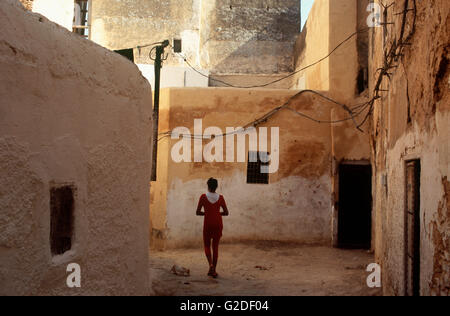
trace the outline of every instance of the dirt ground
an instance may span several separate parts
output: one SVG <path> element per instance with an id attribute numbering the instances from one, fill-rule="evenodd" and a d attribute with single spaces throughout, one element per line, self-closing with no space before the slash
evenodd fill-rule
<path id="1" fill-rule="evenodd" d="M 369 273 L 365 271 L 368 264 L 373 262 L 373 255 L 364 250 L 344 250 L 325 247 L 311 246 L 273 242 L 254 242 L 238 244 L 221 244 L 217 271 L 220 276 L 216 279 L 207 276 L 208 265 L 202 249 L 185 249 L 167 250 L 163 252 L 152 251 L 150 257 L 150 273 L 152 285 L 152 295 L 183 296 L 280 296 L 343 295 L 347 296 L 360 295 L 364 296 L 377 295 L 381 293 L 380 289 L 371 289 L 366 286 L 366 279 Z M 174 264 L 190 269 L 190 276 L 186 277 L 174 275 L 170 270 Z"/>

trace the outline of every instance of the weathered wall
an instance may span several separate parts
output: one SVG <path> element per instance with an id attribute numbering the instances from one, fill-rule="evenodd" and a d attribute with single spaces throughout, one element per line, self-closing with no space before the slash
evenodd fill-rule
<path id="1" fill-rule="evenodd" d="M 337 101 L 351 107 L 368 102 L 366 93 L 356 95 L 356 85 L 360 61 L 364 61 L 359 53 L 358 42 L 361 46 L 368 41 L 363 35 L 367 35 L 368 32 L 363 33 L 358 41 L 358 36 L 349 37 L 365 24 L 366 18 L 361 9 L 366 1 L 341 0 L 337 1 L 316 0 L 311 10 L 307 21 L 302 33 L 298 36 L 294 50 L 295 68 L 299 72 L 290 79 L 290 86 L 295 89 L 303 89 L 324 90 Z M 349 121 L 331 125 L 332 149 L 332 178 L 331 182 L 332 198 L 332 227 L 333 245 L 337 246 L 339 193 L 338 180 L 339 165 L 344 162 L 361 163 L 365 164 L 370 162 L 370 149 L 369 134 L 359 132 L 353 121 Z M 340 110 L 333 110 L 331 114 L 331 121 L 337 121 L 348 118 L 348 113 L 344 113 Z M 357 123 L 361 122 L 365 111 L 359 116 L 354 119 Z M 362 47 L 366 52 L 368 47 Z M 341 45 L 344 40 L 348 41 Z"/>
<path id="2" fill-rule="evenodd" d="M 329 88 L 337 100 L 345 101 L 354 99 L 356 95 L 356 86 L 358 70 L 359 69 L 357 43 L 357 36 L 353 36 L 350 40 L 344 43 L 339 49 L 335 50 L 329 58 Z M 358 23 L 358 18 L 356 1 L 352 0 L 342 0 L 338 1 L 329 1 L 329 18 L 330 24 L 329 53 L 343 43 L 348 37 L 356 32 Z"/>
<path id="3" fill-rule="evenodd" d="M 220 0 L 202 1 L 201 30 L 200 43 L 201 65 L 205 68 L 211 68 L 213 73 L 248 73 L 265 74 L 291 72 L 293 67 L 292 50 L 296 35 L 300 32 L 300 1 L 294 0 L 277 1 L 263 0 L 242 1 L 238 0 L 224 1 Z"/>
<path id="4" fill-rule="evenodd" d="M 130 0 L 126 1 L 98 0 L 92 2 L 92 40 L 110 49 L 130 48 L 164 40 L 176 38 L 182 39 L 183 53 L 194 66 L 209 70 L 213 73 L 232 73 L 269 74 L 292 71 L 292 48 L 300 28 L 300 2 L 296 0 L 281 1 L 273 0 L 256 0 L 250 1 L 234 0 L 220 1 L 212 0 L 208 1 L 194 0 L 181 1 L 169 0 Z M 154 63 L 149 58 L 150 46 L 136 51 L 136 63 Z M 165 64 L 179 66 L 185 64 L 179 56 L 170 54 Z"/>
<path id="5" fill-rule="evenodd" d="M 285 77 L 289 74 L 284 73 L 282 74 L 257 74 L 259 75 L 251 74 L 215 74 L 209 77 L 209 86 L 214 87 L 230 87 L 230 83 L 234 87 L 260 87 L 268 89 L 290 89 L 291 80 Z"/>
<path id="6" fill-rule="evenodd" d="M 43 15 L 47 18 L 53 22 L 57 23 L 72 32 L 73 21 L 74 17 L 74 0 L 34 0 L 32 4 L 32 11 Z"/>
<path id="7" fill-rule="evenodd" d="M 369 134 L 358 132 L 352 120 L 337 124 L 319 124 L 303 119 L 290 112 L 278 115 L 267 123 L 271 126 L 282 126 L 280 156 L 281 164 L 279 172 L 270 176 L 270 185 L 256 185 L 246 184 L 246 163 L 210 163 L 174 164 L 169 157 L 168 172 L 163 181 L 154 187 L 167 186 L 167 204 L 153 211 L 152 218 L 159 224 L 153 228 L 161 238 L 166 239 L 166 246 L 177 246 L 201 240 L 201 221 L 192 216 L 198 197 L 205 189 L 204 182 L 211 176 L 218 177 L 222 185 L 220 189 L 227 196 L 232 196 L 232 208 L 237 209 L 239 216 L 228 218 L 230 230 L 226 230 L 225 239 L 259 239 L 292 240 L 307 242 L 335 243 L 337 235 L 338 200 L 337 175 L 339 163 L 351 161 L 367 164 L 370 160 Z M 263 114 L 275 106 L 284 103 L 283 98 L 296 92 L 273 90 L 265 92 L 258 90 L 241 91 L 236 89 L 192 90 L 172 89 L 165 92 L 165 105 L 169 112 L 169 130 L 181 125 L 191 128 L 195 118 L 202 118 L 210 125 L 223 127 L 227 124 L 243 124 Z M 337 4 L 326 1 L 316 1 L 306 27 L 299 39 L 295 51 L 298 69 L 315 61 L 324 56 L 356 30 L 358 19 L 358 8 L 352 0 Z M 325 89 L 327 95 L 350 106 L 367 102 L 367 95 L 356 95 L 356 82 L 359 64 L 356 35 L 329 58 L 307 70 L 303 87 L 318 90 Z M 329 104 L 322 99 L 307 94 L 300 97 L 296 105 L 300 110 L 317 119 L 337 121 L 348 118 L 348 114 L 335 104 Z M 226 7 L 217 8 L 209 1 L 210 12 L 222 12 Z M 309 213 L 320 201 L 319 212 Z M 168 153 L 160 153 L 162 161 L 166 161 Z M 326 190 L 309 189 L 318 185 Z M 277 214 L 276 209 L 282 210 L 282 218 Z M 256 196 L 260 198 L 249 200 L 248 196 Z M 234 76 L 224 76 L 229 82 Z M 292 193 L 291 187 L 296 187 L 296 192 Z M 241 34 L 238 27 L 234 33 Z M 308 176 L 304 175 L 309 171 L 313 172 Z M 172 141 L 169 149 L 177 141 Z"/>
<path id="8" fill-rule="evenodd" d="M 330 29 L 331 22 L 329 18 L 330 12 L 330 2 L 326 0 L 316 0 L 311 10 L 307 21 L 301 33 L 297 38 L 294 50 L 295 70 L 297 71 L 316 62 L 321 58 L 327 55 L 330 50 L 330 37 L 331 27 Z M 313 89 L 325 91 L 330 91 L 329 78 L 329 59 L 326 59 L 320 63 L 296 74 L 292 79 L 292 87 L 295 89 Z"/>
<path id="9" fill-rule="evenodd" d="M 449 295 L 450 285 L 449 244 L 450 222 L 448 196 L 450 173 L 449 138 L 450 115 L 449 84 L 449 52 L 450 24 L 449 17 L 450 3 L 444 0 L 430 1 L 410 1 L 406 3 L 408 9 L 413 9 L 416 5 L 417 11 L 408 11 L 405 22 L 404 38 L 408 43 L 399 59 L 395 69 L 391 69 L 391 80 L 385 77 L 381 88 L 389 91 L 381 93 L 382 97 L 375 104 L 372 126 L 372 146 L 374 177 L 374 192 L 376 216 L 375 247 L 377 260 L 383 265 L 383 287 L 385 294 L 405 295 L 405 161 L 412 159 L 420 159 L 421 165 L 420 190 L 421 274 L 421 295 Z M 370 62 L 370 90 L 374 87 L 379 68 L 383 65 L 384 51 L 390 49 L 394 39 L 398 42 L 401 38 L 402 15 L 394 15 L 405 10 L 405 1 L 397 1 L 388 9 L 387 20 L 396 23 L 385 28 L 375 28 L 371 33 Z"/>
<path id="10" fill-rule="evenodd" d="M 2 71 L 0 80 L 0 295 L 71 295 L 78 294 L 97 295 L 148 294 L 148 248 L 149 238 L 148 223 L 151 117 L 151 88 L 134 65 L 119 55 L 110 52 L 36 15 L 28 12 L 15 0 L 2 0 L 0 4 L 0 67 Z M 49 190 L 53 183 L 69 183 L 76 186 L 73 248 L 59 256 L 52 256 L 49 243 L 50 227 Z M 66 285 L 67 263 L 77 262 L 81 267 L 81 289 L 69 289 Z"/>
<path id="11" fill-rule="evenodd" d="M 110 49 L 122 49 L 135 47 L 162 41 L 168 39 L 179 38 L 183 40 L 183 52 L 193 64 L 198 65 L 199 36 L 201 4 L 201 0 L 128 0 L 124 1 L 106 0 L 98 0 L 92 2 L 91 17 L 91 39 L 95 42 Z M 135 49 L 136 63 L 149 64 L 154 62 L 148 58 L 151 47 L 141 48 L 141 53 Z M 165 65 L 182 65 L 182 59 L 170 55 Z"/>
<path id="12" fill-rule="evenodd" d="M 224 241 L 262 239 L 299 241 L 297 242 L 331 244 L 331 178 L 331 133 L 329 124 L 318 124 L 298 116 L 287 110 L 283 110 L 261 126 L 280 127 L 280 164 L 278 172 L 269 175 L 269 185 L 253 184 L 246 184 L 246 163 L 215 162 L 211 163 L 174 163 L 170 156 L 170 150 L 178 140 L 163 137 L 159 143 L 162 149 L 158 150 L 158 172 L 164 172 L 151 189 L 153 196 L 159 196 L 167 200 L 152 199 L 151 212 L 154 244 L 158 243 L 159 247 L 174 247 L 201 243 L 203 218 L 194 216 L 198 199 L 206 190 L 206 180 L 211 176 L 219 179 L 219 192 L 224 195 L 229 207 L 231 216 L 224 219 Z M 242 126 L 283 103 L 297 91 L 285 90 L 244 90 L 224 88 L 209 88 L 207 89 L 167 89 L 163 92 L 161 105 L 164 117 L 160 131 L 165 132 L 181 126 L 189 128 L 192 133 L 194 119 L 203 118 L 203 128 L 216 126 L 225 131 L 225 127 L 237 127 Z M 308 115 L 326 120 L 330 119 L 332 105 L 311 94 L 303 94 L 292 102 L 292 107 Z M 155 239 L 155 235 L 159 235 L 165 242 Z M 224 140 L 224 156 L 227 150 Z M 338 111 L 337 115 L 344 115 Z"/>
<path id="13" fill-rule="evenodd" d="M 295 68 L 298 73 L 292 77 L 291 86 L 295 89 L 313 89 L 331 92 L 334 97 L 342 102 L 352 101 L 356 96 L 356 84 L 359 67 L 358 58 L 358 37 L 354 36 L 348 41 L 348 37 L 356 32 L 360 20 L 365 20 L 365 16 L 358 16 L 358 7 L 354 0 L 342 0 L 338 1 L 316 0 L 311 10 L 304 29 L 297 39 L 294 50 Z M 306 70 L 298 71 L 306 67 Z M 327 57 L 332 52 L 331 56 Z"/>
<path id="14" fill-rule="evenodd" d="M 159 249 L 164 249 L 167 232 L 167 227 L 166 223 L 167 213 L 166 214 L 167 206 L 168 174 L 170 149 L 170 142 L 166 141 L 162 141 L 161 135 L 161 139 L 158 143 L 157 166 L 157 181 L 152 181 L 150 192 L 150 229 L 151 235 L 150 246 Z M 170 118 L 170 95 L 171 89 L 162 89 L 160 96 L 159 121 L 159 132 L 165 132 L 170 130 L 169 120 Z"/>

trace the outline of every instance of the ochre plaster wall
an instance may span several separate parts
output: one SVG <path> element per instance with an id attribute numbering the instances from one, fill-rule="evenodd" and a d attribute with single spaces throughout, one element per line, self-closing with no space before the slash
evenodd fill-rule
<path id="1" fill-rule="evenodd" d="M 269 185 L 246 183 L 247 164 L 238 162 L 190 163 L 176 163 L 171 160 L 170 151 L 173 145 L 179 141 L 167 137 L 160 140 L 161 149 L 158 153 L 158 170 L 164 173 L 152 188 L 155 194 L 167 199 L 163 201 L 152 200 L 151 210 L 153 222 L 153 229 L 164 232 L 159 235 L 165 240 L 163 244 L 168 247 L 186 246 L 201 243 L 202 218 L 194 216 L 199 196 L 206 191 L 206 180 L 211 176 L 219 179 L 219 192 L 225 195 L 232 216 L 225 218 L 224 239 L 225 241 L 257 239 L 288 240 L 309 243 L 331 244 L 331 132 L 329 124 L 319 124 L 301 117 L 288 110 L 283 109 L 261 126 L 280 128 L 280 163 L 278 172 L 269 175 Z M 226 127 L 238 127 L 250 122 L 285 102 L 299 91 L 278 90 L 214 88 L 194 89 L 163 89 L 162 100 L 163 121 L 159 131 L 162 133 L 177 127 L 185 127 L 193 131 L 194 119 L 203 119 L 203 128 L 214 126 L 220 127 L 224 132 Z M 291 107 L 305 114 L 324 120 L 330 120 L 332 104 L 316 96 L 306 93 L 292 100 Z M 168 192 L 166 197 L 157 190 L 164 186 Z M 343 110 L 336 110 L 335 115 L 344 115 Z M 153 240 L 155 245 L 162 242 Z M 226 151 L 224 140 L 224 157 Z M 167 163 L 167 179 L 165 172 Z"/>

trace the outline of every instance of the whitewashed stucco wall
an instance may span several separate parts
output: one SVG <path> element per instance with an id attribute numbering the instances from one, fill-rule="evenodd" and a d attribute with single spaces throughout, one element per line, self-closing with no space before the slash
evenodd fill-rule
<path id="1" fill-rule="evenodd" d="M 47 18 L 51 21 L 56 23 L 62 26 L 72 32 L 73 21 L 74 17 L 74 0 L 33 0 L 33 6 L 32 11 L 41 14 Z"/>
<path id="2" fill-rule="evenodd" d="M 148 251 L 149 237 L 148 226 L 149 185 L 151 161 L 150 157 L 152 96 L 150 86 L 134 64 L 124 58 L 25 10 L 17 0 L 2 0 L 0 4 L 0 52 L 0 201 L 0 295 L 148 295 Z M 52 256 L 49 243 L 50 223 L 49 190 L 53 183 L 70 183 L 76 187 L 73 249 L 59 256 Z M 66 285 L 67 263 L 78 263 L 81 267 L 81 289 L 69 289 Z"/>
<path id="3" fill-rule="evenodd" d="M 265 185 L 246 184 L 246 175 L 236 170 L 231 177 L 221 178 L 218 193 L 223 194 L 231 215 L 223 218 L 224 224 L 223 241 L 244 240 L 272 240 L 327 244 L 331 241 L 331 206 L 330 202 L 331 190 L 330 186 L 331 180 L 329 176 L 323 176 L 317 179 L 308 179 L 296 176 L 287 177 L 273 184 Z M 174 179 L 169 187 L 167 203 L 167 236 L 166 246 L 171 247 L 178 247 L 184 245 L 200 244 L 202 240 L 203 217 L 194 216 L 200 194 L 206 193 L 205 181 L 200 179 L 184 182 L 180 179 Z"/>

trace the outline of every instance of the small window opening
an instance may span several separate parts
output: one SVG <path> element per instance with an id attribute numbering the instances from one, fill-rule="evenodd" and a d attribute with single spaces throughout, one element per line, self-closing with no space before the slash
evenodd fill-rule
<path id="1" fill-rule="evenodd" d="M 356 94 L 359 95 L 363 93 L 369 86 L 369 54 L 370 32 L 358 32 L 356 41 L 357 41 L 358 70 L 356 81 Z M 368 0 L 357 1 L 357 29 L 363 29 L 367 27 L 367 14 L 368 6 L 371 2 Z M 377 10 L 374 11 L 377 13 Z"/>
<path id="2" fill-rule="evenodd" d="M 261 172 L 261 167 L 269 165 L 269 162 L 263 162 L 260 157 L 268 157 L 269 153 L 263 152 L 255 152 L 253 151 L 248 154 L 247 177 L 247 184 L 269 184 L 269 174 Z M 269 159 L 263 159 L 266 161 Z"/>
<path id="3" fill-rule="evenodd" d="M 358 94 L 360 94 L 364 92 L 368 87 L 368 72 L 367 68 L 361 68 L 358 73 L 357 84 Z"/>
<path id="4" fill-rule="evenodd" d="M 89 38 L 89 10 L 90 0 L 75 0 L 74 14 L 73 25 L 73 32 L 78 34 L 86 38 Z"/>
<path id="5" fill-rule="evenodd" d="M 383 26 L 383 50 L 384 48 L 385 50 L 388 37 L 388 30 L 386 22 L 387 22 L 388 18 L 388 8 L 390 7 L 385 7 L 383 10 L 383 22 L 382 20 Z"/>
<path id="6" fill-rule="evenodd" d="M 71 249 L 72 245 L 74 210 L 74 188 L 71 186 L 62 186 L 60 187 L 53 187 L 50 191 L 50 217 L 51 221 L 50 225 L 50 235 L 51 251 L 53 255 L 60 255 Z"/>
<path id="7" fill-rule="evenodd" d="M 180 39 L 173 39 L 173 49 L 175 53 L 181 53 L 182 51 L 182 40 Z"/>

